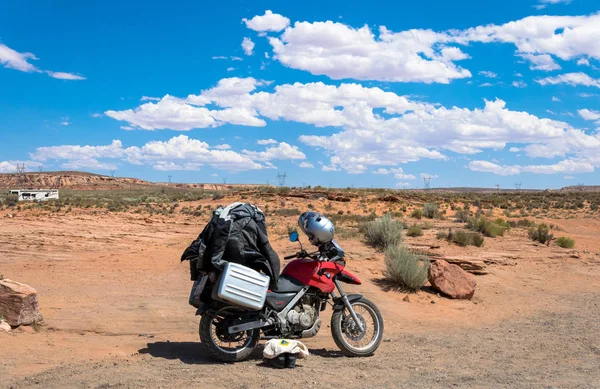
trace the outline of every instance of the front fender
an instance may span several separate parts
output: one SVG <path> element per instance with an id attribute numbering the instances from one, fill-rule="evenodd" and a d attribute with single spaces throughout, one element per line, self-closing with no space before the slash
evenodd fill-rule
<path id="1" fill-rule="evenodd" d="M 336 311 L 340 311 L 344 309 L 345 307 L 344 302 L 342 297 L 338 297 L 334 299 L 334 305 L 333 310 Z M 350 304 L 351 304 L 356 301 L 361 299 L 364 296 L 361 294 L 348 294 L 347 297 Z"/>

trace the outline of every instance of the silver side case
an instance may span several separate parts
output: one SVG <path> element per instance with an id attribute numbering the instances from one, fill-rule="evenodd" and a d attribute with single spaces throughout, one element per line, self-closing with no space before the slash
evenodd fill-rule
<path id="1" fill-rule="evenodd" d="M 261 274 L 245 266 L 234 263 L 227 263 L 217 283 L 218 287 L 216 290 L 216 299 L 250 310 L 254 310 L 259 311 L 263 308 L 268 290 L 270 279 L 268 276 Z"/>

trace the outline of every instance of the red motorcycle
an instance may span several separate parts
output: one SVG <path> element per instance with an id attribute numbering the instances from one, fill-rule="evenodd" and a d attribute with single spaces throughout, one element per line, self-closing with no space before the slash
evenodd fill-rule
<path id="1" fill-rule="evenodd" d="M 332 336 L 336 344 L 343 353 L 349 356 L 368 356 L 373 354 L 381 344 L 384 326 L 383 318 L 375 304 L 359 294 L 346 294 L 342 288 L 341 283 L 360 285 L 361 281 L 345 269 L 344 252 L 334 240 L 319 247 L 317 251 L 309 253 L 302 249 L 294 255 L 285 257 L 286 260 L 293 259 L 283 270 L 278 280 L 276 290 L 269 290 L 264 301 L 264 306 L 259 310 L 251 310 L 220 301 L 213 301 L 207 309 L 198 310 L 202 317 L 200 323 L 200 339 L 212 356 L 223 361 L 242 361 L 250 356 L 260 339 L 284 338 L 291 339 L 301 339 L 315 336 L 320 329 L 322 322 L 318 315 L 330 304 L 333 308 L 331 323 Z M 298 234 L 294 231 L 290 236 L 290 241 L 299 242 Z M 234 293 L 246 293 L 239 289 L 232 289 Z"/>

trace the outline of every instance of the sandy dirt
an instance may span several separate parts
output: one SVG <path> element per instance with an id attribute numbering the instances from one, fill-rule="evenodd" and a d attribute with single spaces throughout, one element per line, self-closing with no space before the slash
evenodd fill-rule
<path id="1" fill-rule="evenodd" d="M 428 387 L 600 388 L 600 226 L 600 221 L 592 219 L 552 220 L 577 241 L 577 251 L 539 245 L 528 240 L 525 230 L 513 229 L 503 238 L 487 239 L 484 248 L 462 248 L 435 240 L 435 233 L 453 222 L 436 221 L 423 237 L 405 239 L 413 247 L 435 246 L 440 255 L 496 259 L 486 269 L 490 274 L 477 277 L 477 291 L 472 301 L 449 300 L 427 287 L 403 301 L 406 294 L 388 288 L 383 281 L 383 255 L 364 245 L 359 239 L 338 239 L 348 254 L 348 269 L 363 279 L 363 285 L 347 288 L 367 296 L 378 305 L 385 319 L 384 343 L 372 358 L 348 358 L 341 356 L 331 338 L 329 326 L 324 325 L 317 337 L 305 341 L 312 355 L 294 370 L 277 371 L 264 366 L 259 349 L 251 360 L 236 364 L 223 364 L 208 359 L 198 340 L 198 320 L 187 301 L 191 285 L 187 263 L 179 264 L 180 253 L 200 231 L 207 218 L 179 215 L 172 217 L 103 212 L 94 215 L 88 209 L 64 213 L 32 214 L 24 211 L 9 219 L 6 211 L 0 211 L 0 274 L 37 288 L 45 326 L 36 332 L 28 328 L 0 334 L 0 387 L 36 387 L 53 388 L 76 387 L 180 387 L 194 385 L 235 388 L 266 387 Z M 294 218 L 270 217 L 270 235 L 273 245 L 281 257 L 298 249 L 285 238 L 286 225 L 293 224 Z M 292 200 L 299 209 L 308 206 L 300 200 Z"/>

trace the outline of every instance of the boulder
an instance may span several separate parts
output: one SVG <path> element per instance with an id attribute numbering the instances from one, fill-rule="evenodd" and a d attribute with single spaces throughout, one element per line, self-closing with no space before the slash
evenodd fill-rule
<path id="1" fill-rule="evenodd" d="M 10 332 L 11 330 L 11 326 L 5 321 L 0 320 L 0 332 Z"/>
<path id="2" fill-rule="evenodd" d="M 42 316 L 40 312 L 37 294 L 35 289 L 27 285 L 7 279 L 0 279 L 0 314 L 9 325 L 13 327 L 17 327 L 21 325 L 28 325 L 42 321 Z"/>
<path id="3" fill-rule="evenodd" d="M 429 274 L 429 281 L 434 289 L 454 299 L 470 299 L 474 295 L 476 284 L 475 277 L 464 270 L 460 266 L 449 263 L 443 260 L 437 260 L 431 264 Z"/>

